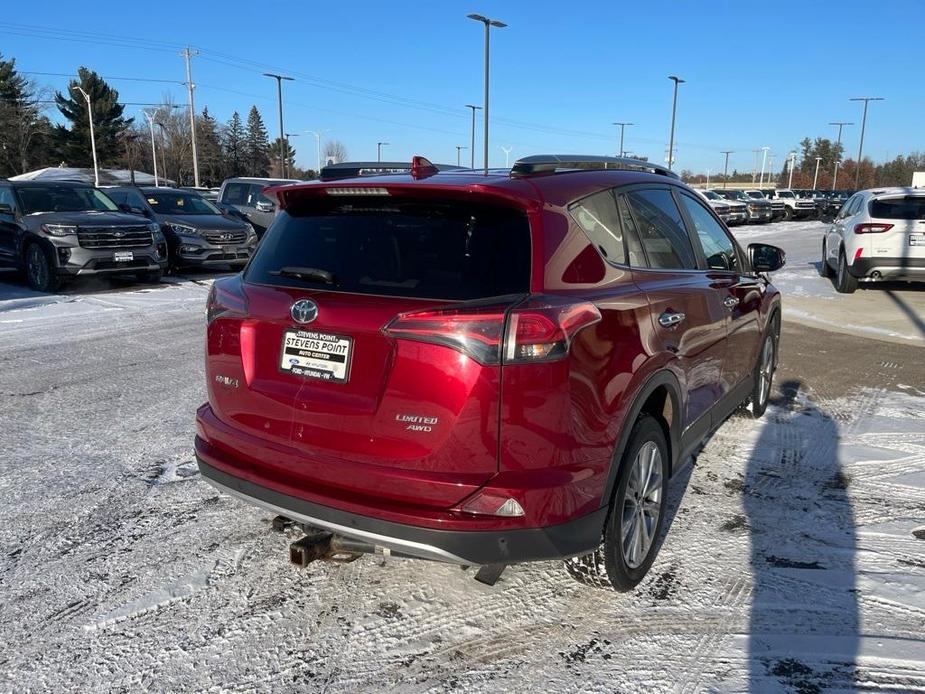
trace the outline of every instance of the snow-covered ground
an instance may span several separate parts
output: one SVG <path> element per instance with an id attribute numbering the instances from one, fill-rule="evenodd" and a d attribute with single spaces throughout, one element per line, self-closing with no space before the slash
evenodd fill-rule
<path id="1" fill-rule="evenodd" d="M 782 390 L 763 419 L 730 418 L 674 483 L 671 527 L 651 574 L 632 595 L 580 587 L 555 562 L 511 567 L 491 589 L 473 581 L 473 570 L 417 561 L 366 557 L 347 565 L 314 564 L 302 572 L 288 565 L 288 537 L 269 531 L 270 515 L 215 492 L 200 480 L 192 457 L 193 413 L 204 397 L 202 366 L 203 306 L 208 280 L 100 292 L 75 288 L 62 296 L 42 297 L 0 284 L 0 691 L 538 691 L 925 691 L 925 367 L 891 391 L 862 378 L 850 392 L 831 397 L 813 387 L 825 374 L 805 373 L 802 383 L 778 383 Z M 776 234 L 793 264 L 799 224 L 741 230 L 755 240 Z M 789 312 L 803 305 L 797 276 L 780 278 Z"/>

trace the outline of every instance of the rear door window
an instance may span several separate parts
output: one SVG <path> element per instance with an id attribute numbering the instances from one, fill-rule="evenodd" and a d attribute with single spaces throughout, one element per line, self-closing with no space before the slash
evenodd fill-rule
<path id="1" fill-rule="evenodd" d="M 910 196 L 876 199 L 869 204 L 870 217 L 877 219 L 914 220 L 925 220 L 925 195 L 919 196 Z"/>
<path id="2" fill-rule="evenodd" d="M 249 185 L 242 183 L 229 183 L 226 186 L 222 196 L 222 202 L 227 204 L 238 205 L 246 205 L 248 201 L 248 197 Z"/>
<path id="3" fill-rule="evenodd" d="M 403 197 L 371 199 L 367 198 L 311 199 L 295 203 L 281 213 L 263 239 L 248 268 L 245 279 L 252 283 L 313 288 L 383 296 L 468 300 L 529 291 L 531 246 L 529 224 L 524 212 L 491 205 Z M 331 275 L 328 281 L 317 279 L 317 273 L 301 272 L 302 278 L 292 276 L 295 268 L 320 270 Z"/>
<path id="4" fill-rule="evenodd" d="M 638 233 L 650 267 L 662 269 L 696 269 L 697 265 L 690 239 L 679 210 L 669 190 L 665 189 L 634 190 L 625 194 L 626 200 L 632 211 Z"/>

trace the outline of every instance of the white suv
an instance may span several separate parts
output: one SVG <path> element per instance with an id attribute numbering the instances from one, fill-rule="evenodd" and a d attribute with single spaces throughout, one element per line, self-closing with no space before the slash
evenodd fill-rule
<path id="1" fill-rule="evenodd" d="M 853 293 L 859 281 L 898 280 L 925 281 L 925 189 L 905 188 L 863 190 L 854 194 L 842 207 L 823 239 L 821 272 L 824 277 L 835 277 L 835 285 L 838 292 Z"/>

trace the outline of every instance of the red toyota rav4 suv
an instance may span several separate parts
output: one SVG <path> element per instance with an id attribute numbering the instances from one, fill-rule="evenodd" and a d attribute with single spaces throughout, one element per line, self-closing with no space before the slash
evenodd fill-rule
<path id="1" fill-rule="evenodd" d="M 783 266 L 783 252 L 772 246 L 752 244 L 745 253 L 708 205 L 669 173 L 642 162 L 598 157 L 537 156 L 520 160 L 511 171 L 438 173 L 426 160 L 417 157 L 410 173 L 272 188 L 280 211 L 243 274 L 215 282 L 209 299 L 206 366 L 209 401 L 198 410 L 195 446 L 202 476 L 212 485 L 301 526 L 308 535 L 292 547 L 300 562 L 337 553 L 379 552 L 481 566 L 490 583 L 510 563 L 565 558 L 569 573 L 585 583 L 629 590 L 645 575 L 653 560 L 664 518 L 668 480 L 715 428 L 745 403 L 759 417 L 766 407 L 776 360 L 781 298 L 764 274 Z"/>

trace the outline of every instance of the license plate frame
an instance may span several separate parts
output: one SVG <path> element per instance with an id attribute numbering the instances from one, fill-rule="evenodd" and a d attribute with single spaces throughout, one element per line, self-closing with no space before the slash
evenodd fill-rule
<path id="1" fill-rule="evenodd" d="M 113 251 L 113 262 L 130 262 L 134 261 L 134 251 Z"/>
<path id="2" fill-rule="evenodd" d="M 917 233 L 919 232 L 909 234 L 908 239 L 908 243 L 910 247 L 925 247 L 925 233 Z"/>
<path id="3" fill-rule="evenodd" d="M 284 329 L 282 336 L 278 367 L 280 372 L 308 379 L 325 382 L 345 384 L 349 381 L 354 348 L 353 338 L 347 336 L 317 331 L 298 329 Z"/>

